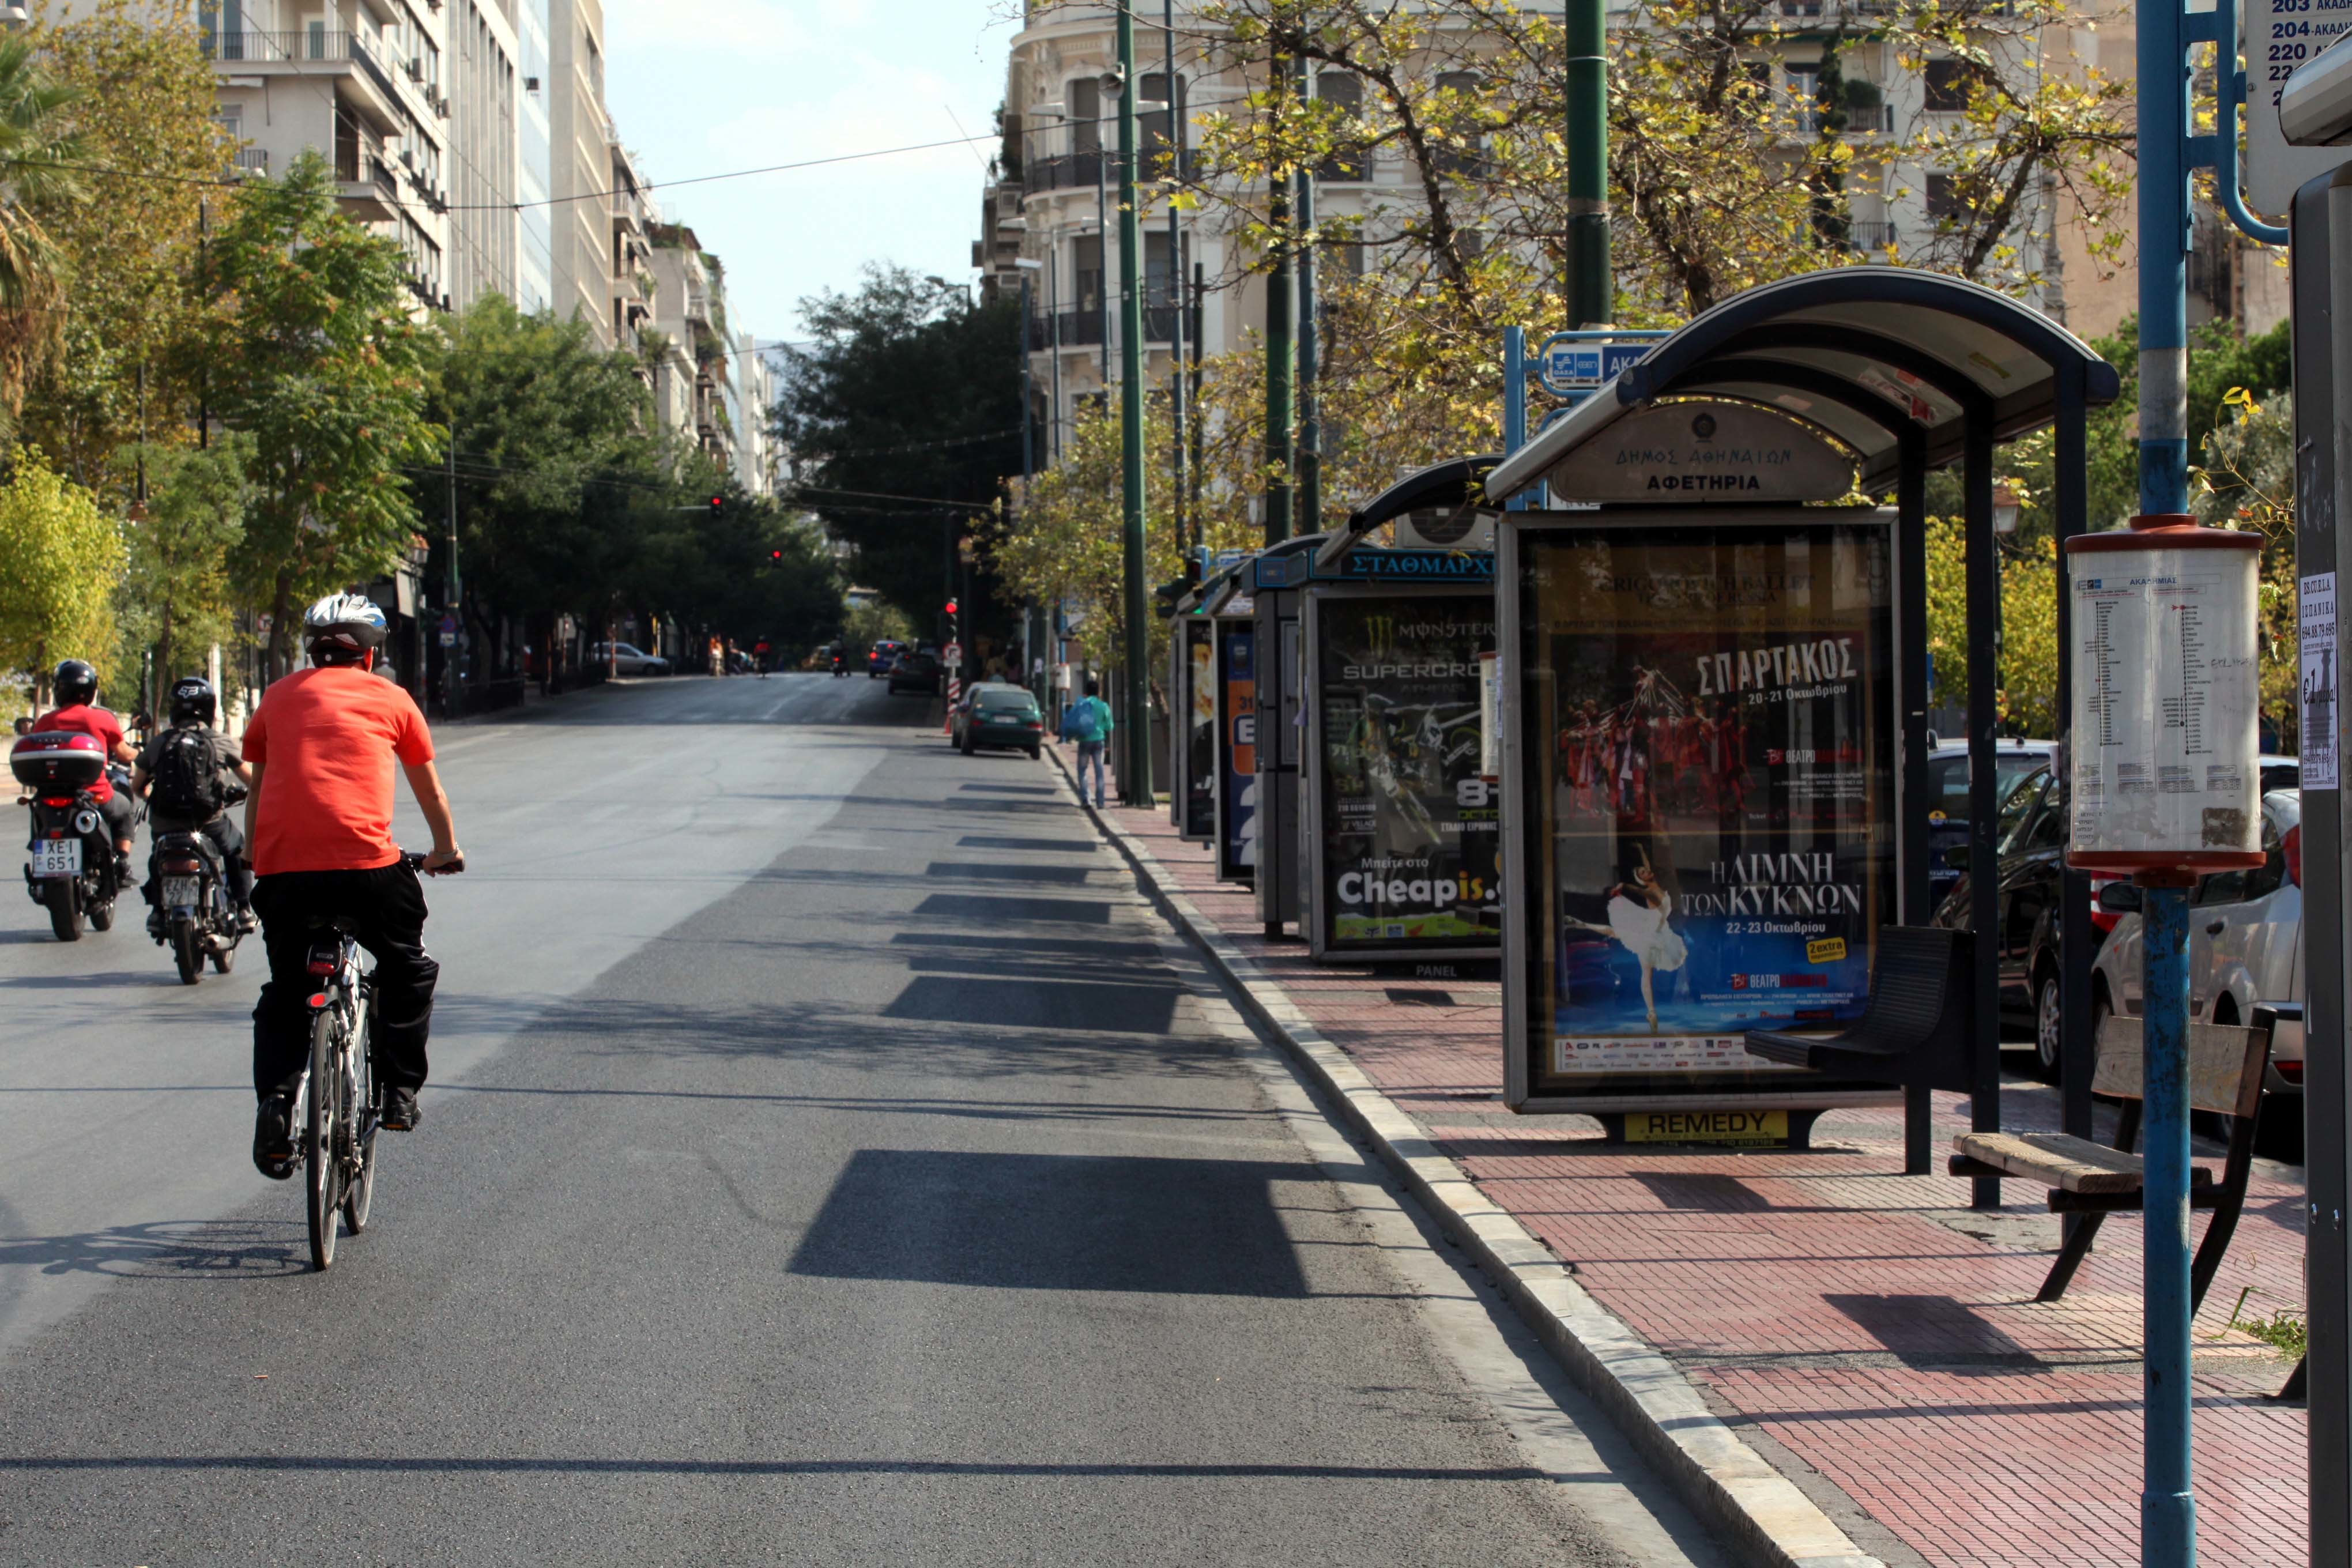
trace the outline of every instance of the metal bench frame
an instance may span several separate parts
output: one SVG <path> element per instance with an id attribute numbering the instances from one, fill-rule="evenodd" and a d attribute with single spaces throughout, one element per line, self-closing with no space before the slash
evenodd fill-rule
<path id="1" fill-rule="evenodd" d="M 2144 1169 L 2133 1150 L 2140 1129 L 2143 1089 L 2139 1018 L 2110 1016 L 2100 1029 L 2093 1091 L 2123 1100 L 2112 1147 L 2056 1133 L 2003 1139 L 2008 1144 L 2030 1144 L 2051 1160 L 2040 1166 L 2024 1152 L 2013 1150 L 1996 1164 L 1969 1153 L 1970 1143 L 2000 1135 L 1966 1134 L 1957 1138 L 1948 1170 L 1956 1176 L 1996 1176 L 2041 1181 L 2052 1188 L 2047 1199 L 2052 1213 L 2077 1215 L 2035 1300 L 2045 1303 L 2063 1297 L 2108 1213 L 2140 1211 L 2144 1188 L 2102 1191 L 2067 1190 L 2060 1167 L 2095 1164 L 2112 1172 L 2121 1167 L 2116 1154 L 2130 1156 L 2130 1168 Z M 2192 1264 L 2190 1312 L 2200 1306 L 2240 1217 L 2249 1180 L 2276 1012 L 2257 1006 L 2253 1026 L 2190 1025 L 2191 1106 L 2233 1118 L 2220 1180 L 2205 1166 L 2192 1166 L 2191 1206 L 2213 1213 Z"/>

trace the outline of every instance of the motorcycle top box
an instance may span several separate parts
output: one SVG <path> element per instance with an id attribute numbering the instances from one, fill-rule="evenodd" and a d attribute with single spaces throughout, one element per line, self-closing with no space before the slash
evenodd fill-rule
<path id="1" fill-rule="evenodd" d="M 10 752 L 11 770 L 19 784 L 35 789 L 60 792 L 77 791 L 93 785 L 104 773 L 107 750 L 96 736 L 71 731 L 34 731 L 16 740 Z"/>

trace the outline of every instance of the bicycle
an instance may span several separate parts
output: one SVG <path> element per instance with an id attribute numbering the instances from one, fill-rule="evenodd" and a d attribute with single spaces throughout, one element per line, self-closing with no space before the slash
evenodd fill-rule
<path id="1" fill-rule="evenodd" d="M 352 920 L 331 915 L 315 922 L 332 935 L 314 942 L 308 960 L 309 973 L 325 982 L 308 1000 L 311 1019 L 310 1060 L 296 1093 L 290 1122 L 303 1129 L 297 1149 L 297 1161 L 306 1165 L 305 1189 L 310 1257 L 316 1270 L 331 1268 L 338 1243 L 338 1217 L 354 1237 L 363 1232 L 370 1216 L 376 1170 L 375 1143 L 382 1124 L 383 1095 L 371 1048 L 375 1001 L 372 969 L 364 968 Z M 403 864 L 421 873 L 426 857 L 414 852 L 403 855 Z M 463 871 L 462 858 L 447 870 Z"/>

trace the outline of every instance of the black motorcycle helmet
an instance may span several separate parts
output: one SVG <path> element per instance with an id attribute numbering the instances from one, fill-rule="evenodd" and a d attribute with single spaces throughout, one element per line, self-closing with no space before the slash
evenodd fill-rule
<path id="1" fill-rule="evenodd" d="M 85 660 L 68 658 L 57 666 L 52 677 L 52 688 L 58 707 L 96 702 L 99 680 L 95 668 Z"/>
<path id="2" fill-rule="evenodd" d="M 191 674 L 181 678 L 171 689 L 171 712 L 173 724 L 199 722 L 208 724 L 215 722 L 217 712 L 216 694 L 208 680 L 199 675 Z"/>

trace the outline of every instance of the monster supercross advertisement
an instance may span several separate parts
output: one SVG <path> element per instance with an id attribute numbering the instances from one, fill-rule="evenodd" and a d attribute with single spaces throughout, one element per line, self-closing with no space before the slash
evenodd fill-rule
<path id="1" fill-rule="evenodd" d="M 1832 1027 L 1858 1016 L 1866 1002 L 1874 933 L 1895 914 L 1893 674 L 1887 531 L 1872 521 L 1528 531 L 1518 546 L 1520 773 L 1528 821 L 1522 839 L 1538 952 L 1526 953 L 1531 1086 L 1547 1093 L 1648 1092 L 1687 1087 L 1759 1088 L 1781 1069 L 1746 1054 L 1741 1036 L 1750 1027 Z"/>
<path id="2" fill-rule="evenodd" d="M 1493 601 L 1489 595 L 1333 591 L 1314 595 L 1312 636 L 1318 651 L 1318 951 L 1372 955 L 1496 950 L 1500 942 L 1499 792 L 1481 777 L 1480 654 L 1495 647 Z"/>

